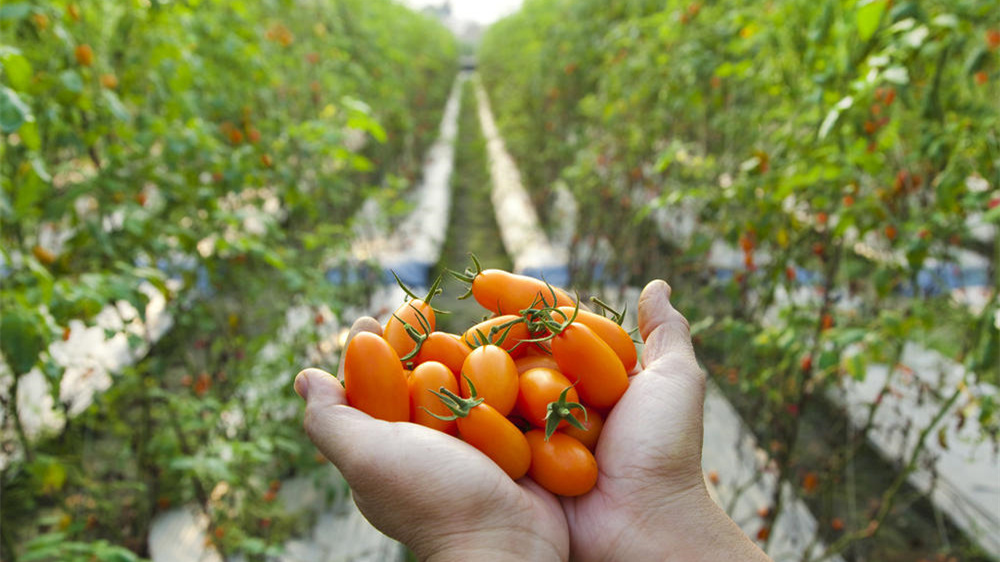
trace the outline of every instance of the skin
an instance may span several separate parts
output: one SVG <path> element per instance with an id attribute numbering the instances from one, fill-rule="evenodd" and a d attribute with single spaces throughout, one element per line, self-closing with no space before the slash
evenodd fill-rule
<path id="1" fill-rule="evenodd" d="M 670 305 L 670 287 L 659 279 L 648 284 L 639 299 L 639 326 L 645 345 L 641 361 L 624 396 L 607 418 L 595 456 L 600 474 L 595 488 L 576 498 L 556 498 L 526 477 L 514 482 L 486 456 L 460 440 L 415 424 L 382 422 L 346 405 L 342 389 L 332 375 L 309 368 L 296 377 L 295 390 L 306 400 L 305 429 L 318 448 L 338 467 L 352 488 L 359 510 L 380 530 L 409 546 L 420 560 L 562 560 L 595 561 L 628 560 L 769 560 L 709 497 L 701 471 L 701 454 L 705 376 L 696 362 L 686 319 Z M 360 319 L 351 332 L 381 330 L 373 319 Z"/>

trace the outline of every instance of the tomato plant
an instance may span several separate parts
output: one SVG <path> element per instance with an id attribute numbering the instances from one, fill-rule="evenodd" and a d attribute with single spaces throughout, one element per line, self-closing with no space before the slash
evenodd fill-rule
<path id="1" fill-rule="evenodd" d="M 393 200 L 411 185 L 434 136 L 457 66 L 457 43 L 441 24 L 389 1 L 338 0 L 323 6 L 298 6 L 288 1 L 168 3 L 97 0 L 85 2 L 4 2 L 0 10 L 0 328 L 2 425 L 0 558 L 122 557 L 122 550 L 145 556 L 150 525 L 162 510 L 193 507 L 207 517 L 210 539 L 223 558 L 259 556 L 287 540 L 297 527 L 266 482 L 324 469 L 304 435 L 290 382 L 303 363 L 333 364 L 342 310 L 364 304 L 373 284 L 368 272 L 330 284 L 331 273 L 359 266 L 347 248 L 357 212 L 365 199 Z"/>
<path id="2" fill-rule="evenodd" d="M 537 208 L 553 230 L 566 228 L 554 186 L 566 186 L 578 206 L 569 259 L 574 286 L 607 285 L 611 294 L 654 277 L 665 277 L 688 298 L 700 353 L 710 373 L 768 446 L 780 481 L 797 486 L 797 473 L 822 471 L 817 493 L 806 498 L 821 521 L 852 511 L 859 533 L 818 532 L 830 545 L 827 553 L 869 558 L 928 558 L 945 551 L 962 559 L 965 550 L 928 518 L 920 523 L 929 544 L 896 551 L 917 525 L 913 512 L 898 514 L 887 506 L 906 494 L 882 497 L 883 488 L 862 489 L 846 486 L 871 434 L 880 432 L 881 401 L 868 402 L 848 444 L 833 435 L 835 424 L 816 424 L 814 417 L 837 409 L 830 397 L 888 365 L 887 389 L 915 384 L 902 366 L 913 349 L 928 350 L 965 369 L 964 385 L 979 389 L 967 395 L 937 378 L 935 410 L 942 415 L 957 403 L 986 410 L 975 438 L 996 445 L 998 363 L 996 214 L 991 206 L 1000 182 L 995 153 L 997 123 L 997 14 L 980 2 L 841 2 L 784 0 L 761 6 L 725 0 L 713 3 L 641 2 L 612 6 L 596 0 L 539 0 L 489 28 L 480 46 L 479 67 L 501 131 Z M 917 469 L 924 443 L 888 479 L 902 484 Z M 871 515 L 859 506 L 879 501 L 875 536 L 858 538 Z M 818 432 L 827 435 L 822 456 L 801 438 Z M 773 497 L 764 529 L 781 516 L 782 501 Z M 943 334 L 968 334 L 960 342 Z"/>

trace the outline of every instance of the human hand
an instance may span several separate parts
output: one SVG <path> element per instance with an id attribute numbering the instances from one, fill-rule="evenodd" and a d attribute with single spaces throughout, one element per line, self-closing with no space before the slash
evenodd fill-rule
<path id="1" fill-rule="evenodd" d="M 599 474 L 596 487 L 582 497 L 560 498 L 570 530 L 572 559 L 577 560 L 764 560 L 768 559 L 709 497 L 701 469 L 705 375 L 696 361 L 687 320 L 670 304 L 671 287 L 660 279 L 647 284 L 640 296 L 638 306 L 639 331 L 645 344 L 641 359 L 642 369 L 631 378 L 629 388 L 606 419 L 596 452 Z"/>
<path id="2" fill-rule="evenodd" d="M 494 462 L 467 443 L 421 425 L 381 421 L 347 405 L 344 389 L 333 375 L 316 369 L 306 369 L 295 378 L 295 389 L 306 401 L 305 430 L 321 452 L 337 466 L 351 487 L 357 507 L 377 529 L 409 546 L 420 560 L 567 560 L 569 548 L 568 527 L 557 498 L 526 477 L 514 482 Z M 363 318 L 354 323 L 349 338 L 362 330 L 381 334 L 381 327 L 373 318 Z"/>
<path id="3" fill-rule="evenodd" d="M 337 465 L 351 486 L 358 507 L 377 528 L 411 547 L 421 560 L 449 560 L 473 556 L 485 560 L 566 560 L 572 554 L 573 560 L 768 560 L 708 495 L 701 469 L 705 376 L 696 362 L 686 319 L 670 305 L 670 287 L 663 281 L 652 281 L 641 294 L 638 308 L 640 333 L 645 343 L 641 368 L 631 379 L 629 388 L 607 418 L 596 453 L 600 476 L 594 489 L 580 497 L 558 499 L 526 477 L 514 482 L 482 453 L 454 437 L 414 424 L 384 422 L 348 406 L 343 389 L 333 376 L 315 369 L 307 369 L 297 376 L 294 387 L 306 401 L 305 429 L 320 450 Z M 364 318 L 355 323 L 351 336 L 361 330 L 381 333 L 381 327 L 374 319 Z"/>

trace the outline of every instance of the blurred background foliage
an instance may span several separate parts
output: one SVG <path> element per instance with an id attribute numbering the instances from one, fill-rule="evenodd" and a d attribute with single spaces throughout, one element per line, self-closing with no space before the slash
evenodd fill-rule
<path id="1" fill-rule="evenodd" d="M 968 417 L 977 419 L 976 439 L 995 455 L 1000 424 L 996 407 L 1000 369 L 997 226 L 1000 222 L 1000 13 L 993 2 L 888 0 L 674 1 L 527 0 L 522 10 L 488 28 L 479 51 L 480 70 L 504 136 L 538 207 L 553 229 L 566 212 L 562 186 L 574 194 L 578 222 L 570 253 L 574 283 L 617 287 L 668 278 L 693 325 L 700 357 L 764 445 L 780 477 L 809 499 L 832 550 L 860 559 L 916 559 L 909 542 L 963 557 L 963 547 L 935 542 L 935 529 L 920 531 L 897 513 L 912 502 L 894 489 L 918 466 L 918 454 L 889 468 L 891 476 L 860 491 L 846 484 L 881 402 L 868 405 L 868 422 L 849 430 L 842 411 L 828 400 L 850 379 L 862 380 L 875 364 L 895 368 L 881 392 L 911 379 L 901 362 L 907 343 L 933 349 L 967 369 L 957 384 L 939 376 L 919 391 L 937 404 L 932 428 L 962 428 Z M 775 496 L 760 518 L 763 543 L 782 505 Z M 935 436 L 916 420 L 905 431 L 925 443 Z M 871 530 L 892 521 L 905 530 L 871 539 Z"/>
<path id="2" fill-rule="evenodd" d="M 431 144 L 458 62 L 457 41 L 442 24 L 387 0 L 162 2 L 157 0 L 7 1 L 0 8 L 0 111 L 2 190 L 0 201 L 3 386 L 2 559 L 123 560 L 146 555 L 150 519 L 167 508 L 193 502 L 210 518 L 209 536 L 222 553 L 261 558 L 288 537 L 295 521 L 275 501 L 276 483 L 322 466 L 301 428 L 301 409 L 291 387 L 292 376 L 308 361 L 331 369 L 342 308 L 365 302 L 363 282 L 329 284 L 326 272 L 358 258 L 349 254 L 353 218 L 364 199 L 376 198 L 395 214 L 404 210 L 392 202 L 417 178 L 425 149 Z M 121 334 L 133 359 L 109 366 L 96 357 L 83 375 L 59 364 L 56 349 L 95 332 L 96 342 Z M 174 327 L 159 338 L 141 327 L 148 305 L 160 300 Z M 92 402 L 73 399 L 74 388 L 97 383 Z M 47 423 L 28 423 L 28 410 L 41 409 Z M 46 389 L 26 400 L 28 386 Z M 100 322 L 109 309 L 118 322 Z"/>

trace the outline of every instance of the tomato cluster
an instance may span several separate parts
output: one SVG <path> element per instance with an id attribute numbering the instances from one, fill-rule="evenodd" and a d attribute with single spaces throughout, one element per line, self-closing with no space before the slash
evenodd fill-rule
<path id="1" fill-rule="evenodd" d="M 514 480 L 527 475 L 555 495 L 574 496 L 586 493 L 596 484 L 598 473 L 594 454 L 605 417 L 629 386 L 628 374 L 638 362 L 635 343 L 621 324 L 622 314 L 613 313 L 611 318 L 582 308 L 567 292 L 537 279 L 496 269 L 482 269 L 477 260 L 475 270 L 452 274 L 470 284 L 468 293 L 491 314 L 459 335 L 436 330 L 436 313 L 429 301 L 440 292 L 438 279 L 424 298 L 409 294 L 385 325 L 382 336 L 361 332 L 349 342 L 344 357 L 344 383 L 349 404 L 379 419 L 417 423 L 458 437 L 482 451 Z M 611 310 L 595 299 L 603 311 Z"/>

